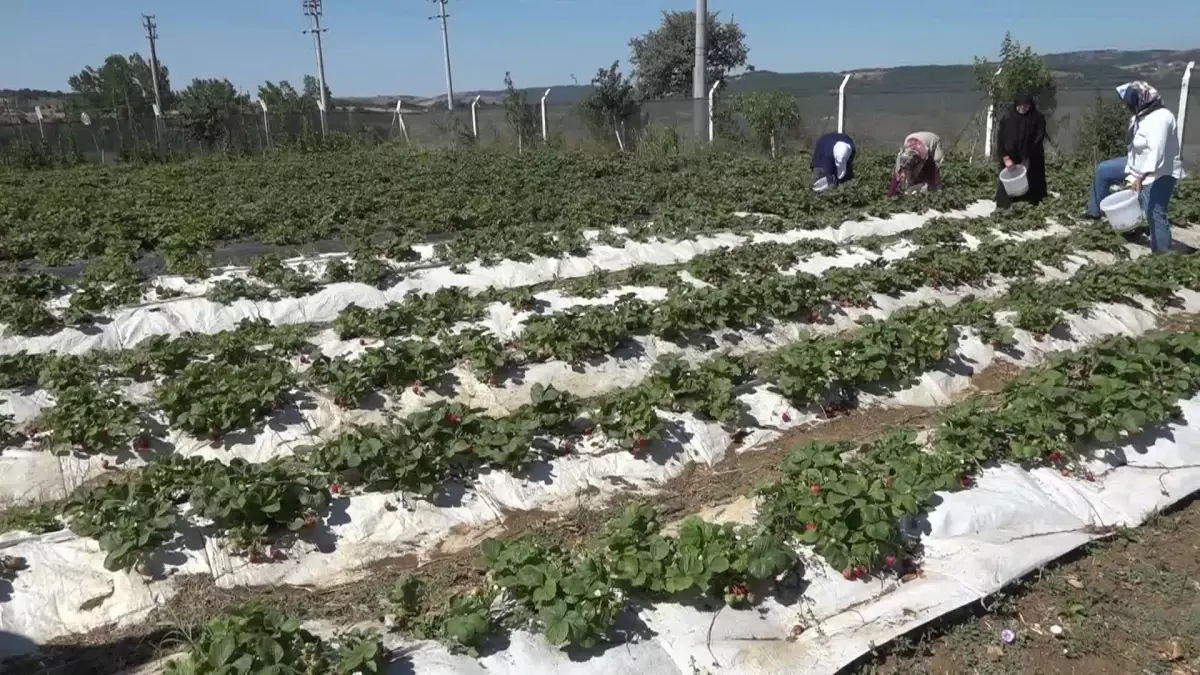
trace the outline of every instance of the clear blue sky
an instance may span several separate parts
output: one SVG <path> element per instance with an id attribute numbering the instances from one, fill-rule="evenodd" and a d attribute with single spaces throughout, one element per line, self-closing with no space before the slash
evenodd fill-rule
<path id="1" fill-rule="evenodd" d="M 1005 31 L 1042 52 L 1105 48 L 1193 48 L 1200 45 L 1200 0 L 1159 0 L 1144 6 L 1124 0 L 933 0 L 911 1 L 709 0 L 709 9 L 736 18 L 746 32 L 751 62 L 758 68 L 785 72 L 828 71 L 876 66 L 969 62 L 973 55 L 993 54 Z M 160 30 L 159 57 L 170 68 L 173 87 L 182 89 L 193 77 L 225 77 L 252 94 L 261 81 L 287 79 L 298 84 L 303 74 L 315 72 L 313 51 L 299 0 L 0 0 L 0 88 L 66 89 L 66 78 L 86 65 L 97 65 L 110 53 L 148 52 L 139 14 L 155 13 Z M 582 84 L 615 59 L 628 60 L 628 39 L 657 26 L 662 10 L 693 8 L 691 0 L 449 0 L 451 51 L 456 90 L 501 88 L 504 71 L 510 70 L 519 87 L 571 83 L 573 74 Z M 445 90 L 438 22 L 427 20 L 437 9 L 430 0 L 325 0 L 325 48 L 328 83 L 335 95 L 434 94 Z"/>

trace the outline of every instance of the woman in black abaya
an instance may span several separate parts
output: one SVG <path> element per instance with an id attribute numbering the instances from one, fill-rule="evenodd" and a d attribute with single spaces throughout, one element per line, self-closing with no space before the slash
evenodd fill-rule
<path id="1" fill-rule="evenodd" d="M 1028 191 L 1020 197 L 1010 197 L 999 182 L 995 201 L 998 208 L 1006 208 L 1016 201 L 1039 204 L 1047 196 L 1044 143 L 1046 135 L 1046 121 L 1044 115 L 1036 109 L 1032 96 L 1022 95 L 1015 100 L 1013 109 L 1000 122 L 997 139 L 997 146 L 1002 168 L 1024 163 L 1027 171 Z"/>

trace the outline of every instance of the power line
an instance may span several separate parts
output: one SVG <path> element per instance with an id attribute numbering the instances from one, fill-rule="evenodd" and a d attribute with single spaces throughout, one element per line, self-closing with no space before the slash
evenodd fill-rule
<path id="1" fill-rule="evenodd" d="M 321 25 L 321 19 L 323 11 L 322 0 L 301 0 L 304 14 L 310 17 L 311 29 L 303 32 L 312 34 L 314 41 L 314 47 L 317 61 L 319 96 L 319 108 L 322 137 L 327 136 L 328 132 L 327 114 L 328 106 L 321 34 L 326 31 Z"/>
<path id="2" fill-rule="evenodd" d="M 447 89 L 446 94 L 448 110 L 453 110 L 454 104 L 453 84 L 447 22 L 449 16 L 446 10 L 447 0 L 430 0 L 438 4 L 440 8 L 439 14 L 430 18 L 430 20 L 439 19 L 441 28 L 444 55 L 446 84 Z"/>

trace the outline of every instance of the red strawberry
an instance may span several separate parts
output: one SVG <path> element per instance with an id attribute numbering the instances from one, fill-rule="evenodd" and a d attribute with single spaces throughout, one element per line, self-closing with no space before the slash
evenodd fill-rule
<path id="1" fill-rule="evenodd" d="M 573 446 L 570 442 L 566 442 L 561 449 L 561 453 L 564 455 L 570 455 L 573 450 Z"/>
<path id="2" fill-rule="evenodd" d="M 256 553 L 251 553 L 248 557 L 249 562 L 252 564 L 258 564 L 263 561 L 260 556 Z"/>
<path id="3" fill-rule="evenodd" d="M 1049 454 L 1048 458 L 1050 462 L 1055 463 L 1059 462 L 1061 458 L 1059 451 L 1054 451 Z"/>
<path id="4" fill-rule="evenodd" d="M 813 484 L 810 488 L 810 490 L 811 494 L 815 495 L 819 494 L 820 490 L 820 486 L 817 484 Z"/>
<path id="5" fill-rule="evenodd" d="M 280 402 L 279 401 L 276 401 L 272 402 L 272 409 L 275 410 L 279 410 L 281 406 Z"/>
<path id="6" fill-rule="evenodd" d="M 300 363 L 305 364 L 309 362 L 307 355 L 303 355 L 300 355 Z"/>
<path id="7" fill-rule="evenodd" d="M 313 529 L 316 525 L 316 519 L 312 516 L 306 516 L 304 522 L 304 527 L 307 529 Z"/>
<path id="8" fill-rule="evenodd" d="M 150 444 L 149 439 L 143 437 L 139 439 L 138 443 L 140 448 L 144 449 L 148 448 Z"/>
<path id="9" fill-rule="evenodd" d="M 329 487 L 331 494 L 336 495 L 340 493 L 340 484 L 336 482 L 332 482 Z"/>
<path id="10" fill-rule="evenodd" d="M 452 425 L 455 425 L 459 423 L 459 416 L 455 413 L 452 412 L 447 414 L 447 422 Z"/>
<path id="11" fill-rule="evenodd" d="M 961 479 L 961 483 L 962 487 L 967 488 L 971 486 L 971 478 L 968 476 L 963 476 Z"/>
<path id="12" fill-rule="evenodd" d="M 814 323 L 818 321 L 819 317 L 818 313 L 814 311 L 811 311 L 809 319 L 811 323 Z"/>
<path id="13" fill-rule="evenodd" d="M 798 636 L 802 634 L 805 630 L 804 626 L 798 623 L 792 627 L 791 632 L 792 636 Z"/>
<path id="14" fill-rule="evenodd" d="M 885 557 L 885 565 L 891 567 L 895 565 L 896 561 L 896 557 L 890 554 Z"/>
<path id="15" fill-rule="evenodd" d="M 816 523 L 810 522 L 806 524 L 806 530 L 809 531 L 815 531 L 816 527 Z"/>
<path id="16" fill-rule="evenodd" d="M 494 375 L 489 378 L 489 386 L 495 387 L 497 383 L 497 380 L 495 376 Z"/>
<path id="17" fill-rule="evenodd" d="M 884 487 L 888 489 L 892 488 L 893 484 L 893 479 L 889 478 L 887 478 L 884 483 Z"/>
<path id="18" fill-rule="evenodd" d="M 365 346 L 366 344 L 366 340 L 360 338 L 359 342 L 360 346 Z"/>
<path id="19" fill-rule="evenodd" d="M 1094 476 L 1091 472 L 1087 472 L 1084 477 L 1085 479 L 1086 480 L 1090 482 L 1095 480 Z"/>
<path id="20" fill-rule="evenodd" d="M 1071 474 L 1070 473 L 1069 469 L 1065 468 L 1063 468 L 1061 472 L 1063 476 L 1068 476 Z"/>
<path id="21" fill-rule="evenodd" d="M 784 412 L 781 419 L 784 423 L 788 423 L 791 421 L 791 417 L 789 413 L 785 412 Z"/>
<path id="22" fill-rule="evenodd" d="M 855 576 L 855 570 L 851 568 L 845 568 L 842 572 L 842 576 L 847 580 L 854 580 Z"/>
<path id="23" fill-rule="evenodd" d="M 648 439 L 644 437 L 642 437 L 638 439 L 638 447 L 640 448 L 644 448 L 646 447 L 648 443 Z"/>
<path id="24" fill-rule="evenodd" d="M 591 427 L 587 427 L 583 432 L 584 437 L 585 436 L 589 436 L 593 433 L 593 428 Z"/>
<path id="25" fill-rule="evenodd" d="M 866 570 L 861 566 L 859 566 L 854 569 L 855 578 L 862 578 L 866 576 Z"/>

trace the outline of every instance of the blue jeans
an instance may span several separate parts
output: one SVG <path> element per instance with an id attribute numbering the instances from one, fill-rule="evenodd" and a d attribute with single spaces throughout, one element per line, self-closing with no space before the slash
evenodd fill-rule
<path id="1" fill-rule="evenodd" d="M 1177 180 L 1171 176 L 1155 177 L 1153 182 L 1143 187 L 1139 195 L 1145 218 L 1150 230 L 1151 250 L 1155 253 L 1169 251 L 1171 244 L 1171 229 L 1168 214 L 1168 206 Z M 1126 159 L 1122 157 L 1101 161 L 1095 168 L 1093 184 L 1088 206 L 1088 213 L 1094 217 L 1101 217 L 1099 203 L 1109 192 L 1112 187 L 1126 181 Z"/>

